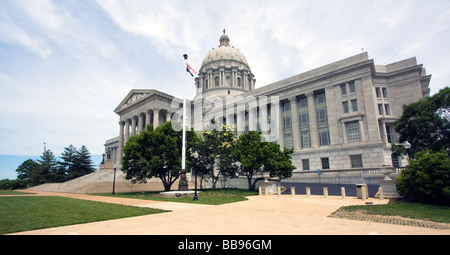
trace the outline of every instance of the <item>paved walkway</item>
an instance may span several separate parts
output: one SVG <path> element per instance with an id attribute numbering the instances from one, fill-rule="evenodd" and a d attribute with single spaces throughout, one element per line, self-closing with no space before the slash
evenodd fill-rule
<path id="1" fill-rule="evenodd" d="M 169 202 L 152 201 L 146 200 L 96 196 L 81 194 L 38 192 L 38 195 L 54 195 L 112 203 L 169 210 L 172 212 L 75 225 L 58 227 L 18 233 L 14 234 L 39 235 L 59 235 L 78 234 L 87 235 L 98 234 L 102 235 L 109 234 L 123 235 L 121 234 L 194 235 L 198 234 L 209 235 L 233 235 L 237 234 L 248 235 L 261 234 L 265 235 L 300 234 L 319 235 L 327 234 L 338 235 L 351 234 L 362 235 L 375 234 L 450 235 L 450 229 L 438 229 L 423 227 L 400 225 L 327 217 L 342 206 L 353 205 L 361 205 L 368 201 L 374 204 L 384 204 L 389 201 L 370 198 L 365 201 L 351 197 L 345 199 L 331 196 L 324 198 L 320 196 L 313 196 L 309 197 L 298 195 L 294 197 L 284 195 L 280 197 L 274 196 L 252 196 L 246 201 L 215 206 Z"/>

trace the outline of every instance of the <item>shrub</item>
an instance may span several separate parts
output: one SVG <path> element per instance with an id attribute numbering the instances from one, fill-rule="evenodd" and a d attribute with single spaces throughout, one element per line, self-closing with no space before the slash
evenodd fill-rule
<path id="1" fill-rule="evenodd" d="M 415 155 L 416 159 L 409 161 L 409 166 L 401 172 L 401 175 L 397 177 L 397 189 L 400 195 L 413 200 L 420 202 L 442 204 L 450 205 L 450 159 L 446 151 L 434 152 L 424 150 L 419 152 Z"/>

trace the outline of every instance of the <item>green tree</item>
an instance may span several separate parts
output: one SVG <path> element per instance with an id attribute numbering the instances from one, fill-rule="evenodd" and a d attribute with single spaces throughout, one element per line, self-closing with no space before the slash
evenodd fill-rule
<path id="1" fill-rule="evenodd" d="M 450 158 L 445 149 L 438 152 L 433 152 L 429 150 L 423 150 L 416 154 L 415 160 L 409 160 L 409 164 L 407 168 L 403 170 L 397 178 L 397 189 L 400 195 L 420 202 L 435 203 L 450 205 Z"/>
<path id="2" fill-rule="evenodd" d="M 55 181 L 60 182 L 69 180 L 80 177 L 84 175 L 89 174 L 95 171 L 91 157 L 87 147 L 83 145 L 79 150 L 71 144 L 69 146 L 64 148 L 64 150 L 61 155 L 62 162 L 59 162 L 60 167 L 58 169 Z"/>
<path id="3" fill-rule="evenodd" d="M 39 164 L 39 167 L 30 172 L 30 182 L 31 186 L 34 186 L 42 184 L 53 181 L 55 174 L 56 176 L 58 162 L 57 162 L 56 158 L 51 150 L 47 149 L 43 153 L 40 157 L 41 158 L 37 160 Z"/>
<path id="4" fill-rule="evenodd" d="M 296 168 L 292 164 L 290 155 L 294 152 L 292 149 L 281 150 L 278 144 L 270 142 L 266 142 L 262 141 L 260 132 L 250 131 L 240 136 L 231 155 L 235 160 L 239 161 L 241 165 L 240 174 L 246 176 L 248 181 L 248 186 L 250 190 L 254 189 L 257 182 L 263 179 L 261 175 L 263 171 L 268 171 L 271 177 L 287 178 L 292 175 L 292 170 Z"/>
<path id="5" fill-rule="evenodd" d="M 162 181 L 166 191 L 170 191 L 172 184 L 180 177 L 181 162 L 182 132 L 173 130 L 170 121 L 153 130 L 151 126 L 141 133 L 130 138 L 124 147 L 124 156 L 122 160 L 122 170 L 126 176 L 125 178 L 133 182 L 146 183 L 148 179 L 156 177 Z M 189 139 L 194 135 L 192 131 L 186 132 L 187 142 L 187 148 L 189 148 Z M 189 166 L 190 162 L 186 165 Z"/>
<path id="6" fill-rule="evenodd" d="M 23 185 L 27 186 L 31 184 L 31 176 L 32 172 L 36 172 L 37 170 L 40 166 L 37 162 L 31 159 L 27 159 L 29 160 L 25 160 L 16 170 L 17 174 L 17 180 L 21 181 Z"/>
<path id="7" fill-rule="evenodd" d="M 395 130 L 400 134 L 399 141 L 401 143 L 408 141 L 411 145 L 411 155 L 425 149 L 434 151 L 438 151 L 442 148 L 449 148 L 450 142 L 450 88 L 446 87 L 431 97 L 422 99 L 414 103 L 403 106 L 403 114 L 395 123 Z M 402 146 L 393 146 L 393 152 L 399 154 L 404 152 Z"/>
<path id="8" fill-rule="evenodd" d="M 210 178 L 212 183 L 212 188 L 216 188 L 217 181 L 221 178 L 228 178 L 235 175 L 237 169 L 234 164 L 234 160 L 230 156 L 236 142 L 236 137 L 232 127 L 220 124 L 212 125 L 206 128 L 206 131 L 202 132 L 198 146 L 200 149 L 199 153 L 202 157 L 201 161 L 203 165 L 199 168 L 202 169 L 206 168 L 209 169 Z"/>

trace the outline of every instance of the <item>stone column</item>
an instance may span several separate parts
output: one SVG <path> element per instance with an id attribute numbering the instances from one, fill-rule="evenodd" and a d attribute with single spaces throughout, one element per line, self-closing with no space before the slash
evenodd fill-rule
<path id="1" fill-rule="evenodd" d="M 124 145 L 127 142 L 130 136 L 130 121 L 131 123 L 130 119 L 127 119 L 125 122 L 125 134 Z"/>
<path id="2" fill-rule="evenodd" d="M 136 116 L 133 116 L 131 120 L 131 134 L 132 136 L 136 135 L 136 129 L 137 121 Z"/>
<path id="3" fill-rule="evenodd" d="M 119 142 L 117 156 L 117 160 L 116 160 L 118 165 L 121 165 L 121 162 L 123 154 L 123 147 L 125 142 L 124 141 L 124 132 L 125 122 L 121 121 L 119 123 L 120 127 L 119 136 Z"/>
<path id="4" fill-rule="evenodd" d="M 145 127 L 143 121 L 144 123 L 144 118 L 142 113 L 138 115 L 138 134 L 143 131 L 143 130 Z"/>
<path id="5" fill-rule="evenodd" d="M 279 104 L 278 129 L 278 144 L 280 145 L 280 149 L 284 150 L 284 135 L 283 118 L 283 105 L 281 99 L 279 103 Z"/>
<path id="6" fill-rule="evenodd" d="M 311 148 L 315 148 L 319 147 L 319 137 L 317 124 L 316 113 L 314 97 L 314 94 L 315 93 L 311 92 L 306 94 L 307 95 L 308 105 L 308 112 L 309 122 L 310 132 Z"/>
<path id="7" fill-rule="evenodd" d="M 153 121 L 153 128 L 156 129 L 159 125 L 159 110 L 161 109 L 157 108 L 154 108 L 153 111 L 154 115 L 153 118 L 154 116 Z"/>
<path id="8" fill-rule="evenodd" d="M 166 112 L 166 122 L 171 121 L 171 117 L 172 113 L 168 110 Z"/>
<path id="9" fill-rule="evenodd" d="M 293 143 L 293 147 L 296 151 L 300 150 L 300 133 L 298 115 L 298 104 L 296 96 L 292 96 L 294 97 L 289 98 L 291 109 L 291 119 L 292 131 Z"/>
<path id="10" fill-rule="evenodd" d="M 149 124 L 150 126 L 151 122 L 151 115 L 149 110 L 148 109 L 145 113 L 146 117 L 146 122 L 144 130 L 145 129 L 146 129 Z"/>

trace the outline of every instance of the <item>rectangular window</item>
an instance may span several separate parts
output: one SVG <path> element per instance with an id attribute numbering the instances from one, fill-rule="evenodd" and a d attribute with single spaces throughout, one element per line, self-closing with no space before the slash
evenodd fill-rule
<path id="1" fill-rule="evenodd" d="M 327 121 L 327 112 L 326 108 L 319 108 L 321 109 L 317 109 L 317 121 L 319 124 L 322 123 L 326 123 Z"/>
<path id="2" fill-rule="evenodd" d="M 299 114 L 299 118 L 300 126 L 308 126 L 309 123 L 308 112 L 302 112 L 300 113 Z"/>
<path id="3" fill-rule="evenodd" d="M 386 134 L 388 143 L 392 143 L 392 139 L 391 130 L 390 126 L 386 125 Z"/>
<path id="4" fill-rule="evenodd" d="M 310 170 L 309 161 L 309 159 L 302 159 L 302 164 L 303 170 Z"/>
<path id="5" fill-rule="evenodd" d="M 363 155 L 350 155 L 351 165 L 352 168 L 361 168 L 363 167 L 362 156 Z"/>
<path id="6" fill-rule="evenodd" d="M 352 121 L 354 122 L 349 122 L 345 124 L 346 128 L 347 135 L 347 139 L 349 143 L 354 142 L 359 142 L 360 140 L 360 134 L 359 125 L 359 121 Z"/>
<path id="7" fill-rule="evenodd" d="M 352 110 L 353 112 L 357 112 L 358 110 L 358 104 L 356 99 L 352 100 L 351 99 Z"/>
<path id="8" fill-rule="evenodd" d="M 387 88 L 382 88 L 382 93 L 384 98 L 388 98 Z"/>
<path id="9" fill-rule="evenodd" d="M 303 97 L 299 99 L 299 106 L 300 110 L 302 108 L 306 108 L 308 106 L 307 99 L 306 97 Z"/>
<path id="10" fill-rule="evenodd" d="M 283 125 L 284 129 L 288 129 L 291 128 L 291 118 L 290 116 L 287 116 L 283 117 Z"/>
<path id="11" fill-rule="evenodd" d="M 350 93 L 355 93 L 356 91 L 355 82 L 354 81 L 349 83 Z"/>
<path id="12" fill-rule="evenodd" d="M 392 165 L 396 168 L 399 168 L 400 166 L 399 157 L 394 155 L 393 153 L 391 156 L 392 161 Z"/>
<path id="13" fill-rule="evenodd" d="M 326 158 L 321 158 L 322 169 L 330 169 L 329 159 L 328 157 Z"/>
<path id="14" fill-rule="evenodd" d="M 346 102 L 342 102 L 343 108 L 344 113 L 349 113 L 349 110 L 348 101 L 344 101 Z"/>
<path id="15" fill-rule="evenodd" d="M 383 104 L 378 104 L 378 107 L 379 115 L 384 115 Z"/>
<path id="16" fill-rule="evenodd" d="M 347 89 L 346 84 L 342 84 L 344 85 L 340 85 L 341 91 L 341 95 L 347 95 Z"/>
<path id="17" fill-rule="evenodd" d="M 317 94 L 316 95 L 316 100 L 317 104 L 321 104 L 326 102 L 325 92 L 321 92 Z"/>
<path id="18" fill-rule="evenodd" d="M 379 87 L 377 87 L 375 88 L 376 92 L 376 96 L 377 98 L 381 98 L 381 91 Z"/>
<path id="19" fill-rule="evenodd" d="M 390 109 L 389 104 L 386 104 L 384 105 L 385 109 L 385 113 L 386 115 L 390 115 Z"/>
<path id="20" fill-rule="evenodd" d="M 301 144 L 302 148 L 309 148 L 311 147 L 310 138 L 310 134 L 309 130 L 305 130 L 307 131 L 301 131 Z"/>
<path id="21" fill-rule="evenodd" d="M 284 135 L 284 147 L 289 149 L 292 148 L 293 148 L 293 142 L 292 135 L 291 133 L 287 133 L 285 134 Z"/>
<path id="22" fill-rule="evenodd" d="M 285 102 L 283 105 L 283 112 L 287 112 L 290 111 L 290 102 Z"/>
<path id="23" fill-rule="evenodd" d="M 320 128 L 319 130 L 319 134 L 320 146 L 323 146 L 330 145 L 330 140 L 329 131 L 328 127 L 324 128 Z"/>

